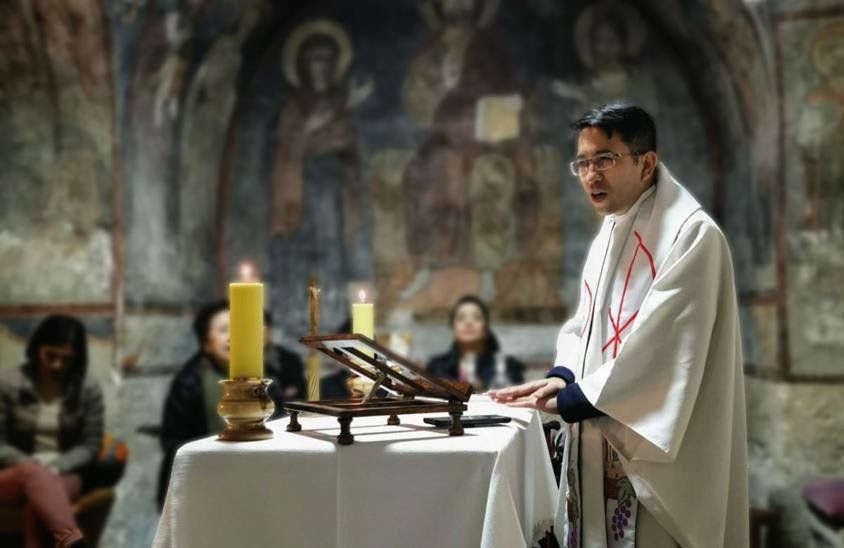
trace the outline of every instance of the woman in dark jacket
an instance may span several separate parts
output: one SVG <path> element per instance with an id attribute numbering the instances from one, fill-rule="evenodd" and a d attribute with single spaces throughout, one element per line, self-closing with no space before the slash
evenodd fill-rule
<path id="1" fill-rule="evenodd" d="M 470 382 L 479 391 L 520 383 L 524 381 L 524 365 L 516 359 L 502 353 L 497 339 L 490 328 L 489 310 L 483 301 L 473 296 L 463 296 L 452 308 L 448 321 L 453 333 L 453 343 L 449 351 L 430 360 L 427 367 L 428 371 L 442 377 Z"/>
<path id="2" fill-rule="evenodd" d="M 227 377 L 229 354 L 229 323 L 228 302 L 220 299 L 201 308 L 194 319 L 193 328 L 199 348 L 177 372 L 171 383 L 164 405 L 160 438 L 163 454 L 159 477 L 157 501 L 160 508 L 163 504 L 176 451 L 181 445 L 222 429 L 224 421 L 217 415 L 216 408 L 221 392 L 218 381 Z"/>
<path id="3" fill-rule="evenodd" d="M 87 345 L 85 328 L 79 320 L 68 316 L 54 315 L 45 319 L 36 329 L 27 345 L 25 365 L 0 371 L 0 495 L 0 505 L 25 504 L 25 545 L 85 546 L 81 533 L 72 513 L 71 504 L 81 493 L 84 480 L 100 448 L 103 435 L 103 403 L 101 390 L 95 380 L 87 376 Z M 45 543 L 45 534 L 51 535 L 52 540 Z"/>
<path id="4" fill-rule="evenodd" d="M 220 300 L 206 305 L 199 310 L 194 321 L 193 328 L 199 349 L 179 370 L 171 383 L 164 405 L 160 438 L 163 454 L 157 496 L 159 508 L 163 506 L 174 458 L 179 447 L 190 441 L 202 438 L 222 430 L 224 423 L 216 410 L 222 391 L 218 381 L 227 378 L 229 363 L 229 320 L 228 301 Z M 275 380 L 269 387 L 269 394 L 275 405 L 274 418 L 281 416 L 284 411 L 282 407 L 286 391 L 289 398 L 302 397 L 304 390 L 301 359 L 280 346 L 270 345 L 265 348 L 265 375 Z M 273 319 L 265 314 L 265 319 L 270 326 Z"/>

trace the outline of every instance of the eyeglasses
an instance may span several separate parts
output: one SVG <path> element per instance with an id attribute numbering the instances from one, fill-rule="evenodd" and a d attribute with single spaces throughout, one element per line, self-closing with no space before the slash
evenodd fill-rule
<path id="1" fill-rule="evenodd" d="M 579 177 L 583 177 L 587 175 L 590 165 L 594 171 L 599 172 L 608 170 L 614 167 L 619 159 L 625 156 L 629 156 L 633 157 L 641 155 L 641 153 L 624 153 L 608 152 L 595 155 L 592 159 L 580 159 L 570 162 L 569 166 L 572 174 Z"/>

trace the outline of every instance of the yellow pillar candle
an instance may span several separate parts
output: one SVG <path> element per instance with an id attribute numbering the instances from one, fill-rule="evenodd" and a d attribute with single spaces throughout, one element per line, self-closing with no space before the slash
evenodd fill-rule
<path id="1" fill-rule="evenodd" d="M 374 340 L 374 304 L 366 302 L 366 293 L 362 290 L 359 294 L 360 302 L 352 304 L 352 315 L 353 333 L 363 335 Z"/>
<path id="2" fill-rule="evenodd" d="M 353 333 L 363 335 L 374 340 L 374 307 L 373 303 L 366 303 L 366 292 L 362 290 L 359 293 L 360 302 L 352 304 L 352 329 Z M 363 351 L 364 354 L 371 357 L 373 352 L 367 351 Z"/>
<path id="3" fill-rule="evenodd" d="M 259 283 L 230 283 L 229 288 L 230 316 L 230 358 L 229 375 L 230 379 L 239 378 L 263 378 L 263 285 Z"/>

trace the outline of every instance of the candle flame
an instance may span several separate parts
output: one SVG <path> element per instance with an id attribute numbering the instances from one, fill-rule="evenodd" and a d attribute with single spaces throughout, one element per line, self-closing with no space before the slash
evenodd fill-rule
<path id="1" fill-rule="evenodd" d="M 366 303 L 366 291 L 362 289 L 361 289 L 358 294 L 360 303 Z"/>
<path id="2" fill-rule="evenodd" d="M 245 282 L 252 282 L 257 281 L 257 270 L 255 266 L 252 262 L 248 261 L 244 261 L 239 264 L 238 269 L 238 274 L 240 281 Z"/>

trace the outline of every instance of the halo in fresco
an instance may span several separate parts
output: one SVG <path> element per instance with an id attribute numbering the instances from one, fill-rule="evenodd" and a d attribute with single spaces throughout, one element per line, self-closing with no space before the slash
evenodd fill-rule
<path id="1" fill-rule="evenodd" d="M 608 13 L 613 13 L 617 19 L 626 23 L 625 31 L 626 39 L 624 46 L 625 55 L 629 57 L 636 57 L 642 51 L 647 35 L 647 27 L 638 11 L 625 3 L 609 0 L 597 2 L 582 11 L 575 24 L 575 46 L 578 57 L 585 66 L 591 70 L 600 70 L 600 67 L 595 67 L 593 53 L 591 49 L 592 41 L 590 34 L 595 24 Z"/>
<path id="2" fill-rule="evenodd" d="M 339 82 L 348 70 L 353 58 L 353 51 L 350 39 L 346 31 L 337 23 L 328 19 L 321 18 L 310 21 L 299 26 L 293 31 L 285 43 L 282 52 L 282 67 L 287 80 L 293 85 L 297 87 L 301 85 L 297 68 L 297 61 L 300 49 L 307 39 L 316 35 L 326 36 L 335 42 L 338 48 L 338 56 L 336 72 L 334 76 L 335 83 Z"/>

